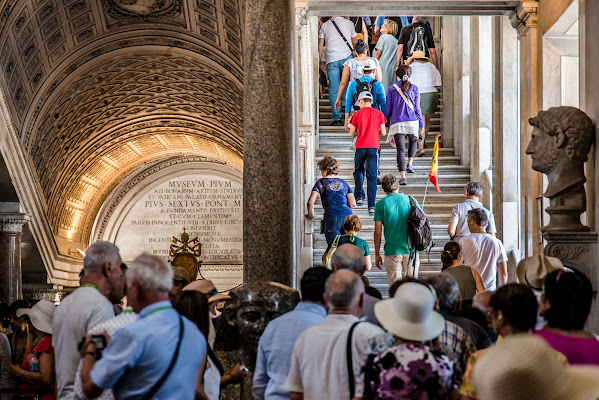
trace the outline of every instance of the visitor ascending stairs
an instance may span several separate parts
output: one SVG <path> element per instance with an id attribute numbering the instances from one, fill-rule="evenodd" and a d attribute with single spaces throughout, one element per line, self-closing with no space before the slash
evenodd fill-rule
<path id="1" fill-rule="evenodd" d="M 413 196 L 423 207 L 430 220 L 435 245 L 429 253 L 420 254 L 420 277 L 441 270 L 440 252 L 448 239 L 447 228 L 453 205 L 463 201 L 464 186 L 470 181 L 470 168 L 462 166 L 459 157 L 455 155 L 450 143 L 443 144 L 443 136 L 440 139 L 438 182 L 443 193 L 437 193 L 433 185 L 429 183 L 426 198 L 423 205 L 423 199 L 432 160 L 432 151 L 436 135 L 441 133 L 443 111 L 441 91 L 441 104 L 431 120 L 431 130 L 426 140 L 427 150 L 425 156 L 415 158 L 413 164 L 414 173 L 409 175 L 409 185 L 400 187 L 400 192 Z M 338 160 L 340 167 L 338 177 L 343 179 L 354 189 L 353 169 L 354 165 L 354 150 L 350 149 L 353 140 L 343 126 L 331 126 L 331 109 L 328 100 L 321 100 L 319 104 L 319 131 L 315 163 L 325 155 L 331 156 Z M 368 213 L 367 205 L 353 209 L 354 214 L 359 216 L 362 222 L 362 229 L 358 236 L 368 243 L 372 255 L 373 265 L 371 270 L 365 274 L 372 286 L 378 288 L 386 297 L 388 288 L 386 270 L 379 270 L 374 265 L 374 245 L 373 241 L 374 225 L 373 216 Z M 328 244 L 319 229 L 323 214 L 323 209 L 319 198 L 314 209 L 316 221 L 313 248 L 313 265 L 321 265 L 321 260 Z M 381 177 L 387 174 L 399 175 L 397 167 L 396 150 L 382 140 L 379 173 Z M 377 201 L 383 198 L 385 194 L 379 184 L 377 192 Z M 320 171 L 317 170 L 315 176 L 320 177 Z"/>

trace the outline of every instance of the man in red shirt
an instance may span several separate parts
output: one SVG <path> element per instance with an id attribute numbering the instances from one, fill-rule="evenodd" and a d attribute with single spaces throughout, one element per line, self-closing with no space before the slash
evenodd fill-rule
<path id="1" fill-rule="evenodd" d="M 360 93 L 358 98 L 360 109 L 351 118 L 349 124 L 351 137 L 357 137 L 355 144 L 354 170 L 355 190 L 356 201 L 358 205 L 363 205 L 365 196 L 363 189 L 364 173 L 366 171 L 369 214 L 373 215 L 376 201 L 377 180 L 379 161 L 380 136 L 386 136 L 386 119 L 381 111 L 372 108 L 373 97 L 370 92 L 365 91 Z"/>

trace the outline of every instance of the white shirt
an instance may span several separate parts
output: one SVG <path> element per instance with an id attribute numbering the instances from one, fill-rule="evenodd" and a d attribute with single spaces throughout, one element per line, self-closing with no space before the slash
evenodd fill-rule
<path id="1" fill-rule="evenodd" d="M 295 344 L 291 364 L 291 368 L 285 385 L 290 391 L 303 393 L 305 400 L 320 399 L 334 400 L 338 399 L 346 400 L 350 397 L 346 352 L 347 338 L 351 325 L 359 319 L 351 314 L 331 314 L 321 323 L 309 328 L 301 334 Z M 352 341 L 352 356 L 355 381 L 359 378 L 361 367 L 368 353 L 368 342 L 370 338 L 385 333 L 382 329 L 367 322 L 362 322 L 354 329 Z"/>
<path id="2" fill-rule="evenodd" d="M 81 357 L 76 345 L 93 327 L 102 322 L 114 317 L 113 307 L 109 300 L 94 287 L 80 287 L 71 294 L 64 298 L 56 309 L 52 320 L 53 338 L 53 343 L 55 350 L 55 362 L 57 381 L 58 399 L 68 400 L 73 399 L 74 381 L 78 365 Z"/>
<path id="3" fill-rule="evenodd" d="M 337 61 L 345 59 L 351 56 L 352 52 L 347 45 L 331 21 L 331 19 L 322 25 L 318 37 L 320 39 L 325 39 L 326 51 L 326 59 L 327 63 L 331 63 Z M 339 29 L 352 48 L 352 38 L 357 36 L 353 23 L 349 20 L 341 17 L 335 17 L 334 20 Z"/>
<path id="4" fill-rule="evenodd" d="M 463 264 L 476 269 L 481 276 L 485 290 L 496 291 L 497 269 L 497 264 L 501 262 L 507 261 L 507 256 L 502 242 L 491 235 L 487 233 L 474 233 L 470 235 L 462 238 L 459 241 L 462 248 L 463 256 Z"/>
<path id="5" fill-rule="evenodd" d="M 94 335 L 101 334 L 105 332 L 111 336 L 119 329 L 137 320 L 139 315 L 135 313 L 129 308 L 117 316 L 98 324 L 87 333 Z M 73 396 L 73 400 L 83 400 L 87 399 L 83 391 L 82 382 L 80 374 L 82 366 L 82 360 L 80 360 L 78 366 L 75 380 L 75 384 Z M 115 398 L 114 393 L 112 389 L 105 389 L 97 399 L 102 400 L 114 400 Z"/>
<path id="6" fill-rule="evenodd" d="M 441 76 L 435 65 L 431 62 L 422 63 L 417 61 L 410 63 L 412 70 L 410 78 L 410 82 L 417 86 L 420 93 L 424 93 L 437 92 L 436 86 L 441 86 Z"/>

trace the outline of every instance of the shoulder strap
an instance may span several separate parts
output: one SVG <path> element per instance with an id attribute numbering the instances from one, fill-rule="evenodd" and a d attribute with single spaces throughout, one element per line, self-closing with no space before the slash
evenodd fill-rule
<path id="1" fill-rule="evenodd" d="M 343 34 L 335 22 L 334 19 L 332 19 L 330 20 L 338 32 L 339 34 L 343 39 L 347 46 L 348 46 L 349 50 L 353 52 L 354 49 L 353 48 Z"/>
<path id="2" fill-rule="evenodd" d="M 182 317 L 179 314 L 179 336 L 176 349 L 172 359 L 167 369 L 161 377 L 147 393 L 143 396 L 143 400 L 150 400 L 158 391 L 163 385 L 168 378 L 174 367 L 178 358 L 179 353 L 184 331 L 184 325 Z"/>
<path id="3" fill-rule="evenodd" d="M 355 390 L 355 378 L 353 368 L 352 345 L 353 332 L 356 327 L 361 321 L 357 321 L 351 325 L 348 335 L 346 349 L 347 365 L 347 369 L 349 381 L 350 399 L 354 398 Z"/>
<path id="4" fill-rule="evenodd" d="M 395 89 L 397 90 L 406 104 L 414 111 L 414 106 L 410 99 L 409 100 L 400 88 L 399 88 L 397 84 L 394 84 Z"/>

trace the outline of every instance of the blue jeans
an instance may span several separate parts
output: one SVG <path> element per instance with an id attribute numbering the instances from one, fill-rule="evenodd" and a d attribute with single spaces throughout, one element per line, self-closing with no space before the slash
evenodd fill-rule
<path id="1" fill-rule="evenodd" d="M 340 109 L 335 109 L 334 106 L 337 98 L 341 77 L 343 70 L 344 66 L 343 64 L 348 60 L 352 58 L 351 56 L 347 57 L 347 58 L 329 63 L 326 65 L 329 82 L 329 93 L 328 95 L 330 104 L 332 108 L 332 120 L 341 120 L 341 109 L 344 109 L 345 105 L 345 90 L 342 94 L 341 100 L 341 104 L 342 104 Z"/>
<path id="2" fill-rule="evenodd" d="M 346 218 L 347 217 L 332 217 L 323 220 L 325 237 L 327 242 L 327 246 L 330 246 L 332 241 L 334 240 L 337 235 L 341 235 L 345 233 L 343 229 L 343 224 Z"/>
<path id="3" fill-rule="evenodd" d="M 367 182 L 368 204 L 368 209 L 374 209 L 376 201 L 377 180 L 379 161 L 379 149 L 373 148 L 357 148 L 355 151 L 355 158 L 354 173 L 353 173 L 355 184 L 355 195 L 357 200 L 364 199 L 365 197 L 363 189 L 364 171 L 366 174 Z"/>

